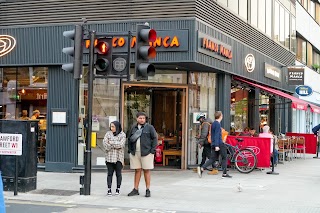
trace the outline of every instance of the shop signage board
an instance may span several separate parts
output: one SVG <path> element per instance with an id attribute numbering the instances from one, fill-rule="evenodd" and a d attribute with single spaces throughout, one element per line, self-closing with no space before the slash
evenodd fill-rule
<path id="1" fill-rule="evenodd" d="M 288 85 L 304 85 L 304 67 L 288 67 Z"/>
<path id="2" fill-rule="evenodd" d="M 308 96 L 312 95 L 313 91 L 311 87 L 305 85 L 301 85 L 301 86 L 296 87 L 295 91 L 297 95 L 302 96 Z"/>
<path id="3" fill-rule="evenodd" d="M 204 33 L 198 31 L 198 52 L 200 52 L 209 56 L 220 59 L 221 60 L 230 63 L 232 62 L 233 55 L 232 48 L 231 46 L 227 44 L 222 42 L 219 40 L 212 37 L 211 36 Z"/>
<path id="4" fill-rule="evenodd" d="M 281 82 L 281 71 L 280 69 L 266 63 L 265 64 L 265 77 L 272 79 L 276 81 Z"/>
<path id="5" fill-rule="evenodd" d="M 14 134 L 0 133 L 0 155 L 12 155 L 21 156 L 22 154 L 22 134 Z"/>
<path id="6" fill-rule="evenodd" d="M 0 57 L 1 57 L 9 53 L 15 48 L 16 44 L 16 39 L 13 37 L 9 35 L 0 35 Z"/>
<path id="7" fill-rule="evenodd" d="M 155 41 L 154 42 L 150 42 L 150 46 L 151 46 L 155 47 L 157 52 L 184 52 L 189 50 L 189 31 L 187 30 L 157 30 L 157 37 Z M 113 37 L 112 41 L 113 51 L 115 53 L 124 53 L 128 51 L 128 42 L 129 44 L 130 42 L 131 52 L 135 52 L 136 43 L 136 39 L 135 32 L 133 32 L 133 36 L 129 42 L 127 37 L 121 37 L 117 36 Z M 89 40 L 85 40 L 85 45 L 86 49 L 88 49 L 90 45 L 90 41 Z M 85 50 L 83 51 L 87 51 L 89 50 Z"/>

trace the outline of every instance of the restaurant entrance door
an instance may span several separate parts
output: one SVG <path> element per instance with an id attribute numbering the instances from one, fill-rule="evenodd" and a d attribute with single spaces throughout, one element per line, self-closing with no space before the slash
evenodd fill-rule
<path id="1" fill-rule="evenodd" d="M 153 84 L 148 84 L 124 83 L 122 86 L 122 116 L 123 130 L 127 133 L 136 122 L 136 114 L 140 111 L 145 112 L 148 116 L 147 121 L 154 126 L 158 134 L 158 142 L 159 146 L 155 155 L 155 164 L 156 168 L 167 167 L 186 169 L 186 155 L 185 157 L 187 141 L 186 127 L 187 123 L 187 86 L 179 85 Z M 128 161 L 128 156 L 126 158 Z"/>

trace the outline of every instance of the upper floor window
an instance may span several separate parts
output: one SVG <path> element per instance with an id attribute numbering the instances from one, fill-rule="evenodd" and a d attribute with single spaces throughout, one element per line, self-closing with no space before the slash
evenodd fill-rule
<path id="1" fill-rule="evenodd" d="M 300 38 L 297 38 L 297 49 L 296 56 L 297 60 L 305 64 L 307 63 L 307 43 L 304 39 Z"/>

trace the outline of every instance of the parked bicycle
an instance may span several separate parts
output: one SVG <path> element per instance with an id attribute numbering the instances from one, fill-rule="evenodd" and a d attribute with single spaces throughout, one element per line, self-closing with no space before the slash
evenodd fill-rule
<path id="1" fill-rule="evenodd" d="M 238 143 L 234 146 L 233 146 L 229 144 L 227 146 L 228 153 L 227 157 L 231 164 L 234 165 L 237 170 L 241 173 L 249 173 L 253 171 L 256 168 L 257 164 L 257 157 L 256 155 L 251 149 L 247 148 L 242 148 L 241 143 L 245 139 L 241 138 L 236 138 L 237 142 Z M 221 159 L 219 159 L 219 162 L 221 162 Z"/>

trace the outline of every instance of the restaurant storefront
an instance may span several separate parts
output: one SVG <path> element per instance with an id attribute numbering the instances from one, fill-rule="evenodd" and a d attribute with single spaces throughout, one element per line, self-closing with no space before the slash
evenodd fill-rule
<path id="1" fill-rule="evenodd" d="M 199 133 L 199 124 L 195 118 L 201 112 L 213 119 L 215 110 L 220 110 L 225 114 L 221 125 L 229 131 L 233 126 L 239 130 L 247 125 L 258 128 L 262 117 L 266 117 L 270 125 L 291 127 L 290 118 L 291 108 L 287 106 L 284 119 L 275 121 L 283 107 L 275 107 L 271 109 L 269 93 L 263 93 L 261 89 L 251 83 L 263 84 L 290 93 L 290 88 L 285 81 L 277 81 L 265 76 L 265 63 L 280 70 L 281 79 L 286 79 L 286 66 L 294 59 L 294 55 L 278 45 L 279 55 L 273 58 L 262 53 L 233 37 L 222 32 L 209 24 L 194 18 L 181 20 L 170 20 L 170 25 L 164 20 L 149 20 L 150 26 L 156 29 L 159 37 L 156 44 L 157 56 L 155 62 L 156 74 L 145 81 L 135 81 L 133 77 L 133 64 L 131 64 L 130 80 L 108 79 L 94 79 L 93 125 L 96 141 L 92 146 L 93 154 L 92 163 L 94 167 L 104 167 L 104 153 L 102 147 L 102 139 L 112 120 L 120 120 L 126 132 L 134 122 L 136 111 L 146 111 L 150 123 L 154 125 L 165 150 L 175 150 L 165 153 L 169 157 L 155 164 L 184 169 L 197 164 L 202 151 L 198 149 L 195 138 Z M 25 28 L 0 28 L 0 35 L 10 35 L 16 39 L 18 45 L 9 53 L 0 58 L 0 67 L 3 92 L 8 91 L 8 81 L 16 80 L 15 92 L 21 95 L 21 100 L 14 100 L 14 107 L 10 107 L 11 102 L 2 104 L 2 115 L 14 111 L 14 119 L 18 119 L 23 110 L 27 110 L 29 115 L 33 110 L 38 109 L 46 122 L 44 159 L 38 161 L 48 171 L 70 171 L 83 168 L 83 160 L 85 131 L 83 126 L 87 109 L 87 78 L 88 70 L 85 64 L 82 80 L 78 81 L 73 79 L 73 75 L 62 70 L 60 65 L 70 60 L 60 52 L 66 45 L 61 32 L 74 28 L 71 24 L 57 26 L 40 26 Z M 117 32 L 128 30 L 126 22 L 135 26 L 136 22 L 123 21 L 118 23 L 102 23 L 89 25 L 91 29 L 104 29 L 104 31 Z M 66 125 L 58 125 L 54 123 L 54 112 L 62 110 L 66 112 Z M 118 37 L 115 41 L 115 50 L 122 47 L 122 40 Z M 32 42 L 23 38 L 26 32 L 33 38 Z M 276 57 L 287 59 L 280 63 Z M 6 77 L 11 72 L 12 77 Z"/>

